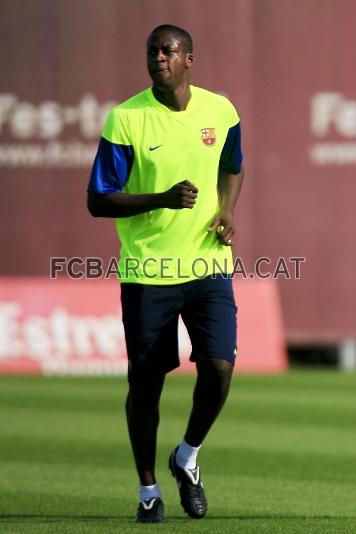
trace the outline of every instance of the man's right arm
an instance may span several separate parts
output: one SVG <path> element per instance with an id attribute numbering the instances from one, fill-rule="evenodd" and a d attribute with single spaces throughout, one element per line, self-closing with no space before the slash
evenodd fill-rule
<path id="1" fill-rule="evenodd" d="M 92 216 L 97 217 L 103 217 L 116 218 L 127 217 L 143 213 L 160 208 L 177 209 L 181 209 L 185 208 L 192 209 L 196 201 L 198 190 L 190 181 L 186 180 L 176 184 L 167 191 L 161 193 L 145 194 L 131 194 L 123 192 L 114 192 L 106 194 L 100 194 L 88 191 L 87 202 L 88 209 Z"/>

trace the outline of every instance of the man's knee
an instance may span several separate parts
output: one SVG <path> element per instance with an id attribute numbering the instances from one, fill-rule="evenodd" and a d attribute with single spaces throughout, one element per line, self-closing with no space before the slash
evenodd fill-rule
<path id="1" fill-rule="evenodd" d="M 165 374 L 151 369 L 150 370 L 143 367 L 137 366 L 133 367 L 129 366 L 128 371 L 129 396 L 138 400 L 141 399 L 143 402 L 152 400 L 155 402 L 159 400 L 165 380 Z"/>
<path id="2" fill-rule="evenodd" d="M 197 363 L 198 379 L 201 384 L 216 392 L 219 391 L 221 395 L 226 396 L 229 390 L 232 374 L 233 374 L 234 364 L 227 360 L 215 357 L 203 357 L 201 358 L 197 358 Z"/>
<path id="3" fill-rule="evenodd" d="M 228 360 L 221 358 L 216 357 L 198 356 L 197 359 L 197 367 L 198 373 L 204 373 L 214 375 L 222 379 L 231 378 L 233 371 L 234 367 L 234 363 Z"/>

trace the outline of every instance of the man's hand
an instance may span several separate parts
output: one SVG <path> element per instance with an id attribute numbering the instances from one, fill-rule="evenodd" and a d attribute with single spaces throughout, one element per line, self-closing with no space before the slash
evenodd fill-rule
<path id="1" fill-rule="evenodd" d="M 211 232 L 215 231 L 218 239 L 221 244 L 228 246 L 232 246 L 233 241 L 233 237 L 235 233 L 233 226 L 233 213 L 231 212 L 222 210 L 217 216 L 211 226 L 209 227 L 208 231 Z"/>
<path id="2" fill-rule="evenodd" d="M 164 193 L 162 193 L 164 207 L 171 209 L 178 209 L 187 208 L 192 209 L 195 205 L 198 194 L 198 190 L 196 186 L 187 180 L 185 180 L 176 184 Z"/>
<path id="3" fill-rule="evenodd" d="M 186 180 L 176 184 L 167 191 L 162 193 L 140 194 L 131 194 L 123 192 L 115 192 L 105 195 L 88 192 L 88 208 L 91 214 L 96 217 L 112 217 L 116 218 L 133 216 L 156 209 L 165 208 L 172 209 L 193 208 L 197 198 L 198 190 L 190 181 Z"/>

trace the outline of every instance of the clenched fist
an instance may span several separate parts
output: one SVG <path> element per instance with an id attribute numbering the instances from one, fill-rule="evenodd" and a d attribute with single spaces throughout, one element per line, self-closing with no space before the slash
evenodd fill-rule
<path id="1" fill-rule="evenodd" d="M 187 208 L 192 209 L 195 205 L 198 194 L 198 190 L 196 186 L 189 181 L 185 180 L 176 184 L 163 194 L 164 206 L 170 209 L 178 209 Z"/>

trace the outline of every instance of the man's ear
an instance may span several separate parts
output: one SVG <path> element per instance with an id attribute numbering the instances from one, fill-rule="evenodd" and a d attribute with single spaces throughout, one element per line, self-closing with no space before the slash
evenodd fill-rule
<path id="1" fill-rule="evenodd" d="M 192 53 L 188 53 L 186 57 L 186 64 L 188 68 L 190 67 L 193 62 L 194 58 L 193 54 Z"/>

